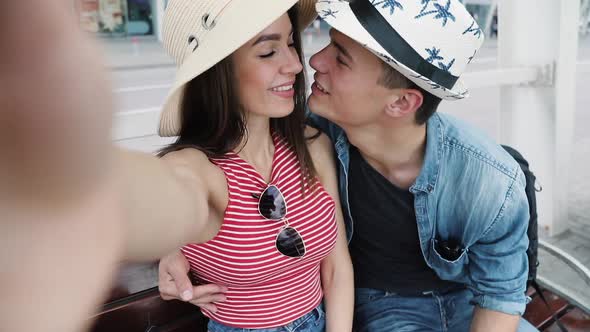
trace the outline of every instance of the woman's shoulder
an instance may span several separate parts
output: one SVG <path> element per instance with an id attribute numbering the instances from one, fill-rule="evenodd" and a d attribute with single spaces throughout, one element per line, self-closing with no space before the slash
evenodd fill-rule
<path id="1" fill-rule="evenodd" d="M 222 170 L 211 162 L 205 153 L 195 148 L 189 147 L 170 152 L 161 158 L 170 165 L 178 177 L 188 185 L 197 186 L 199 191 L 205 189 L 211 197 L 210 202 L 216 210 L 222 211 L 227 205 L 228 195 L 226 178 Z"/>
<path id="2" fill-rule="evenodd" d="M 187 166 L 191 167 L 193 166 L 202 167 L 207 165 L 205 164 L 211 164 L 208 158 L 205 153 L 195 148 L 188 147 L 166 153 L 162 158 L 165 162 L 175 165 L 182 166 Z"/>
<path id="3" fill-rule="evenodd" d="M 168 164 L 176 174 L 176 175 L 185 179 L 192 179 L 198 182 L 211 185 L 215 183 L 217 178 L 220 181 L 225 179 L 223 174 L 220 171 L 209 159 L 205 153 L 195 148 L 188 147 L 167 153 L 161 159 Z"/>

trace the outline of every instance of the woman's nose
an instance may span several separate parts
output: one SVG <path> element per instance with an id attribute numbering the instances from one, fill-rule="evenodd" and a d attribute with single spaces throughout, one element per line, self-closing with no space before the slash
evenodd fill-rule
<path id="1" fill-rule="evenodd" d="M 300 60 L 299 54 L 296 52 L 289 52 L 289 55 L 283 67 L 283 72 L 289 74 L 296 74 L 300 73 L 303 69 L 303 66 Z"/>

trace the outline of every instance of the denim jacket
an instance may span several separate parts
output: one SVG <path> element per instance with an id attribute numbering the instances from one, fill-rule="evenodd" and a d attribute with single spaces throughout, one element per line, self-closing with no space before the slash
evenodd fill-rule
<path id="1" fill-rule="evenodd" d="M 473 302 L 483 308 L 509 314 L 522 315 L 527 301 L 525 294 L 528 266 L 526 251 L 528 246 L 527 230 L 529 217 L 528 203 L 525 192 L 525 178 L 517 163 L 495 142 L 470 126 L 448 115 L 436 113 L 427 121 L 427 139 L 424 163 L 420 173 L 410 190 L 414 197 L 414 205 L 421 248 L 426 263 L 443 279 L 466 284 L 475 294 Z M 349 143 L 343 130 L 333 123 L 310 112 L 309 121 L 329 136 L 334 144 L 339 166 L 339 190 L 347 232 L 347 240 L 351 239 L 354 229 L 348 199 Z M 457 259 L 448 260 L 435 249 L 436 241 L 448 241 L 449 239 L 458 240 L 460 253 Z"/>

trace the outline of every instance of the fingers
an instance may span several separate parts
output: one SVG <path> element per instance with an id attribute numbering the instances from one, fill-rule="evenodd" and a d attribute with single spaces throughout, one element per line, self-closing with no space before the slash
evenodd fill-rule
<path id="1" fill-rule="evenodd" d="M 160 261 L 159 268 L 159 280 L 158 285 L 161 298 L 165 300 L 181 300 L 203 308 L 212 312 L 216 312 L 217 308 L 214 303 L 221 302 L 226 300 L 225 293 L 228 287 L 214 284 L 210 284 L 193 286 L 188 276 L 189 266 L 188 262 L 184 256 L 178 251 L 165 257 Z"/>
<path id="2" fill-rule="evenodd" d="M 208 304 L 214 302 L 225 301 L 225 297 L 224 293 L 227 292 L 227 287 L 213 284 L 193 286 L 188 276 L 190 266 L 185 256 L 180 251 L 176 251 L 161 259 L 159 266 L 159 289 L 162 299 L 167 300 L 178 299 L 176 300 L 188 301 L 194 304 L 213 311 L 217 309 Z"/>
<path id="3" fill-rule="evenodd" d="M 197 304 L 197 306 L 201 308 L 209 311 L 215 313 L 217 311 L 217 307 L 213 304 L 211 303 L 207 303 L 209 304 Z"/>
<path id="4" fill-rule="evenodd" d="M 189 301 L 191 304 L 195 305 L 212 312 L 216 312 L 218 310 L 214 303 L 222 302 L 226 300 L 225 292 L 228 291 L 226 287 L 214 284 L 209 284 L 205 285 L 193 286 L 193 292 L 195 295 L 193 299 Z"/>
<path id="5" fill-rule="evenodd" d="M 226 300 L 226 296 L 224 294 L 220 293 L 216 293 L 216 294 L 209 295 L 194 299 L 188 302 L 190 302 L 190 303 L 198 306 L 203 307 L 210 305 L 215 305 L 213 304 L 219 302 L 223 302 Z"/>
<path id="6" fill-rule="evenodd" d="M 192 300 L 198 300 L 200 299 L 202 303 L 207 302 L 208 298 L 219 294 L 223 295 L 227 291 L 227 287 L 215 284 L 206 284 L 204 285 L 192 286 L 193 295 L 194 293 Z M 211 302 L 213 301 L 208 301 Z"/>
<path id="7" fill-rule="evenodd" d="M 191 286 L 191 291 L 194 296 L 188 299 L 183 298 L 180 296 L 175 284 L 172 280 L 159 283 L 159 288 L 162 299 L 167 300 L 180 300 L 189 302 L 192 304 L 215 313 L 218 310 L 214 303 L 226 301 L 225 291 L 228 291 L 226 287 L 214 284 L 210 284 L 195 286 Z"/>
<path id="8" fill-rule="evenodd" d="M 161 298 L 166 301 L 171 300 L 181 300 L 179 293 L 173 281 L 172 280 L 168 280 L 164 281 L 165 280 L 160 279 L 158 285 L 159 290 Z"/>
<path id="9" fill-rule="evenodd" d="M 188 299 L 192 298 L 192 285 L 188 277 L 189 267 L 188 261 L 186 259 L 179 250 L 178 250 L 161 259 L 158 267 L 159 279 L 158 284 L 161 297 L 165 300 L 178 299 L 182 299 L 180 294 L 185 293 L 184 297 Z"/>
<path id="10" fill-rule="evenodd" d="M 159 288 L 161 296 L 164 300 L 175 299 L 180 299 L 184 301 L 187 301 L 193 298 L 192 284 L 188 276 L 188 274 L 190 267 L 188 262 L 182 253 L 178 250 L 161 259 L 159 265 Z"/>
<path id="11" fill-rule="evenodd" d="M 182 271 L 175 271 L 170 275 L 174 283 L 174 287 L 179 294 L 180 299 L 184 301 L 188 301 L 193 298 L 193 287 L 191 281 L 186 273 L 183 274 Z"/>

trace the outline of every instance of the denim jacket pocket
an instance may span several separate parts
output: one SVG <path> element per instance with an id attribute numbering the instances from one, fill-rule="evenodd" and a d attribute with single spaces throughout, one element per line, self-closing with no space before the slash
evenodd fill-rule
<path id="1" fill-rule="evenodd" d="M 458 246 L 456 255 L 449 256 L 448 253 L 439 252 L 440 244 L 441 239 L 432 238 L 430 248 L 430 263 L 432 267 L 440 277 L 446 280 L 453 280 L 459 276 L 460 276 L 464 267 L 468 262 L 467 249 L 460 245 Z"/>

